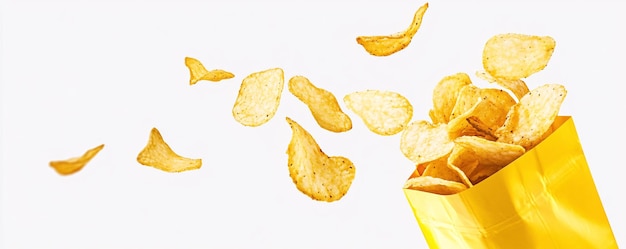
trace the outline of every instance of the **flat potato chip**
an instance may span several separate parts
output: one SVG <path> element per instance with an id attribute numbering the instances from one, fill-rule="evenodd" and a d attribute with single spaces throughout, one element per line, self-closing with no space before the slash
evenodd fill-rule
<path id="1" fill-rule="evenodd" d="M 289 81 L 288 87 L 290 92 L 300 100 L 307 105 L 316 121 L 324 129 L 334 132 L 344 132 L 350 130 L 352 126 L 351 118 L 342 111 L 335 96 L 330 92 L 315 86 L 306 78 L 302 76 L 294 76 Z"/>
<path id="2" fill-rule="evenodd" d="M 181 172 L 189 170 L 199 169 L 202 164 L 202 159 L 193 159 L 182 157 L 175 153 L 163 139 L 160 133 L 156 128 L 152 128 L 148 143 L 138 155 L 136 160 L 142 165 L 154 167 L 154 168 L 168 172 Z"/>
<path id="3" fill-rule="evenodd" d="M 557 116 L 561 105 L 567 93 L 564 86 L 556 84 L 546 84 L 534 89 L 526 95 L 515 105 L 510 109 L 505 122 L 495 133 L 499 142 L 510 143 L 520 145 L 527 149 L 530 149 L 540 142 L 544 136 L 550 129 L 552 124 Z"/>
<path id="4" fill-rule="evenodd" d="M 479 174 L 484 174 L 491 175 L 515 160 L 524 154 L 525 150 L 522 146 L 511 144 L 487 140 L 483 138 L 471 136 L 462 136 L 454 140 L 455 144 L 465 147 L 465 148 L 473 151 L 479 163 L 476 170 L 470 174 L 468 174 L 469 179 L 475 184 L 480 180 Z"/>
<path id="5" fill-rule="evenodd" d="M 403 131 L 401 138 L 400 145 L 402 153 L 409 159 L 418 165 L 424 163 L 434 161 L 449 154 L 454 146 L 454 142 L 449 137 L 446 124 L 431 124 L 426 121 L 414 121 L 408 125 L 407 129 Z"/>
<path id="6" fill-rule="evenodd" d="M 483 52 L 483 66 L 487 73 L 497 79 L 514 80 L 525 78 L 545 68 L 553 52 L 556 45 L 554 39 L 548 36 L 535 36 L 509 33 L 492 36 L 485 44 Z"/>
<path id="7" fill-rule="evenodd" d="M 299 124 L 287 117 L 286 119 L 292 130 L 292 137 L 287 149 L 289 174 L 297 188 L 300 191 L 314 200 L 330 202 L 340 200 L 348 191 L 355 176 L 355 168 L 353 164 L 349 159 L 339 156 L 335 156 L 329 157 L 324 153 L 311 135 L 303 128 Z"/>
<path id="8" fill-rule="evenodd" d="M 392 35 L 382 36 L 359 36 L 356 40 L 358 44 L 362 45 L 367 52 L 375 56 L 387 56 L 397 52 L 405 48 L 409 45 L 420 26 L 424 15 L 428 7 L 428 3 L 423 5 L 415 12 L 413 20 L 410 26 L 404 31 Z"/>
<path id="9" fill-rule="evenodd" d="M 520 79 L 512 80 L 498 79 L 494 78 L 485 71 L 480 71 L 476 73 L 478 77 L 491 83 L 495 83 L 508 90 L 515 95 L 518 100 L 522 98 L 526 94 L 530 91 L 526 83 Z"/>
<path id="10" fill-rule="evenodd" d="M 408 123 L 411 119 L 413 115 L 413 108 L 409 101 L 403 96 L 396 92 L 376 90 L 368 90 L 349 94 L 344 97 L 344 101 L 347 107 L 361 118 L 370 131 L 380 135 L 393 135 L 398 133 L 405 129 Z"/>
<path id="11" fill-rule="evenodd" d="M 432 102 L 433 100 L 433 109 L 429 113 L 433 123 L 447 123 L 452 119 L 451 115 L 456 104 L 457 99 L 462 89 L 467 86 L 472 84 L 472 83 L 468 75 L 464 73 L 459 73 L 444 77 L 435 87 L 433 91 Z"/>
<path id="12" fill-rule="evenodd" d="M 79 171 L 95 156 L 97 155 L 99 151 L 103 149 L 104 144 L 102 144 L 85 152 L 82 156 L 68 159 L 66 160 L 55 161 L 51 161 L 49 164 L 52 168 L 56 170 L 56 172 L 62 175 L 69 175 Z"/>
<path id="13" fill-rule="evenodd" d="M 241 124 L 252 127 L 259 126 L 269 121 L 275 114 L 279 105 L 284 85 L 284 74 L 282 68 L 274 68 L 263 71 L 253 73 L 243 79 L 241 86 L 232 111 L 233 117 Z"/>
<path id="14" fill-rule="evenodd" d="M 412 178 L 406 181 L 404 188 L 433 193 L 435 194 L 446 195 L 455 194 L 465 190 L 468 188 L 465 184 L 461 183 L 428 176 L 420 176 L 418 177 Z"/>
<path id="15" fill-rule="evenodd" d="M 216 82 L 226 79 L 234 78 L 234 74 L 220 69 L 217 69 L 209 71 L 204 67 L 200 61 L 194 58 L 189 57 L 185 57 L 185 64 L 190 72 L 190 77 L 189 84 L 192 85 L 196 84 L 199 80 L 206 80 Z"/>

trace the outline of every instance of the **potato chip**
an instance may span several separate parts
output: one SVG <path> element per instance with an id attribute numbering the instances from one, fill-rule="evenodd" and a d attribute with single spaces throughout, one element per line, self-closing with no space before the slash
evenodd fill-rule
<path id="1" fill-rule="evenodd" d="M 241 124 L 252 127 L 259 126 L 269 121 L 275 114 L 279 105 L 284 84 L 284 74 L 282 68 L 274 68 L 263 71 L 253 73 L 243 79 L 241 86 L 232 111 L 233 117 Z"/>
<path id="2" fill-rule="evenodd" d="M 478 132 L 473 136 L 479 136 L 489 140 L 494 141 L 498 138 L 494 135 L 495 131 L 494 127 L 490 127 L 480 120 L 480 118 L 476 116 L 471 116 L 466 119 L 466 121 Z"/>
<path id="3" fill-rule="evenodd" d="M 397 52 L 405 48 L 409 45 L 420 26 L 424 15 L 428 7 L 428 3 L 423 5 L 415 12 L 413 20 L 410 26 L 402 32 L 385 36 L 359 36 L 356 40 L 358 44 L 362 45 L 367 52 L 375 56 L 387 56 Z"/>
<path id="4" fill-rule="evenodd" d="M 454 143 L 473 151 L 479 163 L 476 170 L 468 175 L 469 179 L 475 184 L 482 180 L 481 178 L 482 174 L 491 175 L 515 160 L 524 154 L 525 150 L 522 146 L 511 144 L 487 140 L 483 138 L 472 136 L 462 136 L 454 140 Z"/>
<path id="5" fill-rule="evenodd" d="M 465 173 L 457 167 L 453 165 L 448 165 L 448 155 L 441 158 L 428 163 L 425 169 L 421 175 L 424 176 L 429 176 L 451 181 L 459 182 L 471 187 L 472 185 Z"/>
<path id="6" fill-rule="evenodd" d="M 498 79 L 494 78 L 485 71 L 480 71 L 476 73 L 478 77 L 491 83 L 495 83 L 508 90 L 515 95 L 518 100 L 522 98 L 526 94 L 529 92 L 529 89 L 525 82 L 520 79 L 512 80 Z"/>
<path id="7" fill-rule="evenodd" d="M 455 194 L 465 190 L 468 188 L 465 184 L 461 183 L 428 176 L 420 176 L 418 177 L 412 178 L 406 181 L 404 188 L 433 193 L 435 194 L 446 195 Z"/>
<path id="8" fill-rule="evenodd" d="M 200 61 L 194 58 L 189 57 L 185 57 L 185 64 L 188 68 L 190 73 L 190 77 L 189 84 L 192 85 L 196 84 L 199 80 L 206 80 L 216 82 L 226 79 L 234 78 L 234 74 L 220 69 L 217 69 L 209 71 L 204 67 Z"/>
<path id="9" fill-rule="evenodd" d="M 426 162 L 430 162 L 438 159 L 450 153 L 455 144 L 449 137 L 446 124 L 432 124 L 422 120 L 423 121 L 415 121 L 409 124 L 406 130 L 403 131 L 401 138 L 400 145 L 402 153 L 409 159 L 418 165 Z"/>
<path id="10" fill-rule="evenodd" d="M 450 120 L 454 119 L 457 116 L 464 114 L 474 106 L 479 101 L 488 101 L 490 106 L 485 106 L 486 110 L 476 110 L 483 112 L 474 114 L 471 116 L 478 116 L 487 125 L 491 127 L 498 127 L 502 125 L 511 106 L 515 105 L 516 101 L 512 98 L 510 94 L 503 90 L 492 88 L 479 88 L 473 85 L 466 85 L 459 91 L 458 96 L 451 114 L 450 116 Z"/>
<path id="11" fill-rule="evenodd" d="M 51 161 L 49 164 L 52 168 L 56 170 L 56 172 L 62 175 L 69 175 L 77 172 L 81 170 L 93 157 L 97 155 L 99 151 L 103 149 L 104 143 L 98 146 L 89 150 L 79 157 L 76 157 L 65 160 L 55 161 Z"/>
<path id="12" fill-rule="evenodd" d="M 152 128 L 148 143 L 138 155 L 136 160 L 142 165 L 154 167 L 154 168 L 168 172 L 181 172 L 189 170 L 199 169 L 202 164 L 202 159 L 193 159 L 182 157 L 175 153 L 163 139 L 160 133 L 156 128 Z"/>
<path id="13" fill-rule="evenodd" d="M 292 130 L 292 137 L 287 149 L 289 174 L 297 188 L 300 191 L 314 200 L 330 202 L 340 200 L 348 191 L 355 176 L 355 168 L 352 162 L 347 158 L 339 156 L 335 156 L 329 157 L 324 153 L 311 135 L 306 130 L 293 120 L 287 117 L 286 119 Z"/>
<path id="14" fill-rule="evenodd" d="M 477 167 L 479 162 L 476 153 L 472 150 L 463 146 L 455 145 L 452 151 L 447 158 L 447 164 L 455 167 L 464 172 L 465 175 L 471 175 Z"/>
<path id="15" fill-rule="evenodd" d="M 560 107 L 567 93 L 564 86 L 556 84 L 546 84 L 534 89 L 526 95 L 515 105 L 509 110 L 508 117 L 503 125 L 494 132 L 499 142 L 510 143 L 520 145 L 527 149 L 530 149 L 539 143 L 549 129 L 558 114 Z"/>
<path id="16" fill-rule="evenodd" d="M 468 75 L 464 73 L 459 73 L 444 77 L 435 87 L 433 91 L 432 102 L 433 100 L 433 109 L 428 113 L 434 123 L 448 123 L 452 118 L 450 117 L 455 106 L 459 94 L 464 87 L 472 84 L 472 83 Z"/>
<path id="17" fill-rule="evenodd" d="M 396 92 L 376 90 L 368 90 L 348 94 L 344 97 L 344 101 L 347 107 L 361 118 L 370 131 L 380 135 L 393 135 L 398 133 L 405 129 L 413 114 L 413 108 L 409 101 L 403 96 Z"/>
<path id="18" fill-rule="evenodd" d="M 294 76 L 289 80 L 288 87 L 290 92 L 300 100 L 307 105 L 316 121 L 324 129 L 335 132 L 344 132 L 350 130 L 352 126 L 351 118 L 342 111 L 335 96 L 329 91 L 319 88 L 312 84 L 306 77 L 300 76 Z"/>
<path id="19" fill-rule="evenodd" d="M 535 36 L 509 33 L 492 36 L 486 43 L 483 52 L 483 65 L 488 74 L 497 79 L 514 80 L 525 78 L 545 68 L 554 50 L 556 44 L 553 38 L 546 36 Z"/>

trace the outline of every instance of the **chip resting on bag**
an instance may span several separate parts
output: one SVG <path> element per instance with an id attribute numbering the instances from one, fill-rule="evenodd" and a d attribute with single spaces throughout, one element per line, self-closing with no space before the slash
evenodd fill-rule
<path id="1" fill-rule="evenodd" d="M 554 39 L 548 36 L 534 36 L 530 35 L 509 33 L 492 36 L 485 44 L 483 52 L 483 66 L 487 73 L 496 79 L 515 80 L 525 78 L 545 68 L 551 56 L 556 45 Z"/>
<path id="2" fill-rule="evenodd" d="M 289 174 L 297 188 L 300 191 L 314 200 L 330 202 L 340 200 L 348 191 L 355 176 L 355 168 L 352 162 L 347 158 L 340 156 L 327 156 L 321 149 L 310 133 L 293 120 L 287 117 L 286 119 L 290 126 L 292 131 L 292 137 L 287 149 Z"/>
<path id="3" fill-rule="evenodd" d="M 243 79 L 239 92 L 232 110 L 232 113 L 235 120 L 244 125 L 253 127 L 262 125 L 269 121 L 275 114 L 279 105 L 284 85 L 284 71 L 280 68 L 275 68 L 253 73 Z"/>
<path id="4" fill-rule="evenodd" d="M 300 100 L 307 105 L 316 121 L 324 129 L 335 132 L 344 132 L 350 130 L 352 127 L 352 122 L 349 116 L 342 111 L 336 98 L 331 92 L 317 87 L 310 82 L 306 77 L 300 76 L 294 76 L 289 80 L 288 87 L 289 91 Z"/>
<path id="5" fill-rule="evenodd" d="M 180 172 L 197 169 L 201 167 L 202 163 L 202 159 L 194 159 L 183 157 L 175 153 L 163 139 L 160 133 L 156 128 L 152 128 L 148 142 L 142 151 L 138 154 L 137 159 L 138 162 L 143 165 L 152 167 L 168 172 Z"/>
<path id="6" fill-rule="evenodd" d="M 396 34 L 380 36 L 359 36 L 356 40 L 358 44 L 362 45 L 365 50 L 372 55 L 377 56 L 387 56 L 397 52 L 407 47 L 410 43 L 417 32 L 422 22 L 422 19 L 428 7 L 428 3 L 423 5 L 415 12 L 413 20 L 410 26 L 405 30 Z"/>
<path id="7" fill-rule="evenodd" d="M 408 99 L 396 92 L 377 90 L 368 90 L 348 94 L 344 97 L 344 101 L 347 107 L 361 118 L 369 130 L 380 135 L 394 135 L 404 130 L 411 119 L 413 115 L 413 108 Z"/>
<path id="8" fill-rule="evenodd" d="M 99 151 L 103 149 L 104 144 L 102 144 L 85 152 L 82 156 L 68 159 L 67 160 L 51 161 L 49 164 L 52 168 L 56 170 L 56 172 L 62 175 L 69 175 L 77 172 L 81 170 L 91 159 L 97 155 Z"/>
<path id="9" fill-rule="evenodd" d="M 405 182 L 404 188 L 428 192 L 436 194 L 445 195 L 455 194 L 465 190 L 468 188 L 465 184 L 453 181 L 446 180 L 439 178 L 428 176 L 418 176 L 410 179 Z"/>
<path id="10" fill-rule="evenodd" d="M 232 73 L 219 69 L 208 71 L 199 60 L 189 57 L 185 57 L 185 64 L 189 70 L 190 76 L 189 84 L 192 85 L 196 84 L 199 80 L 204 80 L 216 82 L 226 79 L 229 79 L 235 77 Z"/>

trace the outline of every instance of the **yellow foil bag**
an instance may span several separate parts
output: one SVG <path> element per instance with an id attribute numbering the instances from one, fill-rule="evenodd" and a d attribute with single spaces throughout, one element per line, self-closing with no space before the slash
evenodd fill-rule
<path id="1" fill-rule="evenodd" d="M 508 248 L 618 248 L 586 161 L 573 121 L 572 117 L 558 117 L 553 126 L 554 132 L 542 142 L 512 163 L 473 187 L 454 195 L 440 195 L 408 189 L 404 191 L 422 232 L 430 248 Z"/>

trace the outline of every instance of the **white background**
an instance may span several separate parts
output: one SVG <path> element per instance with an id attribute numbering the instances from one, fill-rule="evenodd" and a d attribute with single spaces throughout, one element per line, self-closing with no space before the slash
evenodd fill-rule
<path id="1" fill-rule="evenodd" d="M 369 132 L 359 118 L 340 104 L 353 120 L 353 130 L 338 135 L 319 128 L 306 107 L 285 89 L 276 116 L 260 128 L 243 127 L 232 118 L 231 111 L 241 80 L 250 73 L 274 67 L 284 68 L 286 81 L 294 75 L 305 75 L 315 84 L 334 93 L 340 101 L 347 93 L 371 88 L 401 92 L 414 104 L 414 120 L 428 118 L 432 89 L 443 76 L 459 72 L 469 73 L 477 85 L 488 85 L 474 77 L 474 72 L 482 69 L 481 56 L 484 43 L 492 35 L 511 32 L 551 36 L 558 42 L 548 67 L 527 79 L 530 89 L 545 83 L 561 83 L 569 90 L 560 114 L 573 116 L 601 198 L 619 244 L 626 243 L 624 191 L 624 147 L 625 135 L 624 53 L 624 3 L 591 1 L 522 2 L 518 3 L 431 1 L 420 30 L 406 49 L 388 57 L 370 57 L 354 39 L 360 35 L 392 34 L 406 28 L 422 1 L 247 1 L 30 1 L 4 0 L 0 6 L 1 24 L 1 239 L 4 248 L 427 248 L 422 235 L 400 187 L 414 167 L 399 151 L 399 135 L 385 137 Z M 286 150 L 291 134 L 285 116 L 293 118 L 309 131 L 327 154 L 347 156 L 356 164 L 356 177 L 346 197 L 334 203 L 317 202 L 298 192 L 288 174 Z M 184 156 L 203 159 L 202 169 L 172 175 L 137 163 L 134 158 L 147 142 L 151 127 L 157 127 L 174 151 Z M 196 57 L 209 69 L 221 68 L 235 73 L 236 78 L 218 83 L 202 82 L 190 87 L 184 56 Z M 103 142 L 106 146 L 82 171 L 70 176 L 62 177 L 48 166 L 49 161 L 78 156 Z"/>

